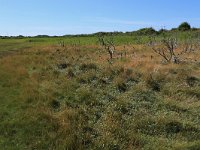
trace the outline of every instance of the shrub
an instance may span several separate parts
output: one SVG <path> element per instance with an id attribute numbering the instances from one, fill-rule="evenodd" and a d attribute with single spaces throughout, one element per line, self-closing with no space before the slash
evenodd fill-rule
<path id="1" fill-rule="evenodd" d="M 178 28 L 179 31 L 187 31 L 191 29 L 191 27 L 189 23 L 185 22 L 184 22 L 180 24 Z"/>
<path id="2" fill-rule="evenodd" d="M 160 90 L 160 83 L 158 81 L 154 80 L 148 80 L 148 82 L 147 83 L 150 88 L 154 91 L 155 91 L 159 92 Z"/>
<path id="3" fill-rule="evenodd" d="M 60 102 L 57 100 L 52 100 L 50 103 L 50 104 L 53 109 L 56 109 L 60 108 Z"/>
<path id="4" fill-rule="evenodd" d="M 66 63 L 65 63 L 61 63 L 57 65 L 58 69 L 61 69 L 59 70 L 65 69 L 69 66 L 71 65 Z"/>
<path id="5" fill-rule="evenodd" d="M 181 130 L 183 130 L 182 124 L 180 122 L 174 121 L 170 121 L 172 122 L 167 123 L 165 127 L 166 134 L 167 132 L 168 134 L 171 133 L 173 134 L 181 132 Z"/>
<path id="6" fill-rule="evenodd" d="M 169 31 L 165 29 L 161 29 L 157 32 L 160 34 L 168 32 Z"/>
<path id="7" fill-rule="evenodd" d="M 187 83 L 190 87 L 194 87 L 199 81 L 200 80 L 196 77 L 192 76 L 188 77 L 187 77 L 186 81 Z"/>
<path id="8" fill-rule="evenodd" d="M 128 88 L 126 84 L 122 82 L 120 83 L 117 84 L 117 85 L 119 92 L 124 93 L 122 92 L 126 92 Z"/>
<path id="9" fill-rule="evenodd" d="M 151 27 L 152 28 L 144 28 L 137 31 L 135 32 L 139 35 L 152 35 L 157 34 L 157 31 Z"/>
<path id="10" fill-rule="evenodd" d="M 80 67 L 80 69 L 84 71 L 93 70 L 97 70 L 97 65 L 93 63 L 89 63 L 87 64 L 82 64 Z"/>
<path id="11" fill-rule="evenodd" d="M 153 90 L 153 91 L 160 92 L 161 88 L 161 84 L 163 81 L 162 77 L 157 77 L 157 79 L 154 79 L 151 74 L 147 79 L 147 86 Z"/>

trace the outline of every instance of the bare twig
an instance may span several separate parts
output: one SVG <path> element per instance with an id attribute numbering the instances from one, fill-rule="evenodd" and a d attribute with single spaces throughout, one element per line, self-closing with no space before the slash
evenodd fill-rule
<path id="1" fill-rule="evenodd" d="M 98 36 L 98 41 L 103 48 L 108 52 L 111 60 L 113 59 L 113 55 L 116 48 L 115 49 L 114 39 L 113 41 L 113 36 L 109 37 L 105 37 L 105 36 L 101 34 L 99 35 Z"/>

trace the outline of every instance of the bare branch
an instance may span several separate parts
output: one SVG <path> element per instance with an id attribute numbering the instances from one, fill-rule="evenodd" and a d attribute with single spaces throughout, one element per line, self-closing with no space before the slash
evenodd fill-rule
<path id="1" fill-rule="evenodd" d="M 112 36 L 110 37 L 105 37 L 105 36 L 100 34 L 99 36 L 98 34 L 98 40 L 101 46 L 109 53 L 111 61 L 113 59 L 113 55 L 116 48 L 115 47 L 114 40 Z"/>
<path id="2" fill-rule="evenodd" d="M 149 46 L 153 49 L 152 50 L 163 58 L 168 62 L 171 62 L 178 63 L 180 59 L 181 55 L 185 54 L 186 53 L 190 53 L 195 51 L 199 46 L 199 42 L 191 38 L 187 37 L 187 39 L 182 42 L 178 42 L 177 38 L 173 37 L 166 37 L 164 36 L 160 41 L 155 39 L 155 37 L 151 38 L 151 39 L 148 45 Z"/>

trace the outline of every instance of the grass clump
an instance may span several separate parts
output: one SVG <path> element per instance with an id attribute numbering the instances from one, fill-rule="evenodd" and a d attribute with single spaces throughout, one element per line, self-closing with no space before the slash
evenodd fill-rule
<path id="1" fill-rule="evenodd" d="M 126 149 L 199 149 L 200 129 L 199 112 L 199 79 L 198 62 L 174 64 L 164 64 L 160 63 L 159 56 L 154 56 L 150 49 L 141 44 L 146 42 L 149 37 L 140 37 L 140 44 L 134 44 L 132 36 L 117 36 L 116 39 L 117 44 L 116 49 L 112 62 L 108 64 L 106 52 L 99 52 L 99 47 L 95 43 L 95 37 L 73 37 L 69 38 L 65 37 L 55 38 L 30 39 L 33 42 L 28 42 L 29 39 L 13 39 L 3 41 L 0 45 L 10 52 L 7 53 L 0 54 L 0 98 L 1 102 L 0 109 L 0 149 L 78 149 Z M 123 44 L 128 42 L 126 56 L 122 61 L 115 56 L 120 53 L 124 46 Z M 58 41 L 64 41 L 65 47 L 58 46 Z M 19 51 L 11 52 L 13 48 Z M 194 57 L 199 57 L 198 52 Z M 134 57 L 132 50 L 134 46 Z M 75 45 L 71 43 L 80 43 Z"/>

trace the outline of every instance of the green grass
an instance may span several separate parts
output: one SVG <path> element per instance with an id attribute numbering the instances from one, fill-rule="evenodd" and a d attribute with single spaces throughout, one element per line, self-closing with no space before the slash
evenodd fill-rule
<path id="1" fill-rule="evenodd" d="M 110 149 L 114 150 L 123 149 L 175 149 L 180 150 L 184 149 L 195 150 L 199 149 L 200 145 L 200 119 L 199 84 L 200 72 L 198 71 L 199 63 L 167 64 L 161 64 L 159 56 L 155 55 L 156 59 L 149 59 L 153 54 L 149 48 L 139 44 L 147 42 L 148 37 L 140 37 L 142 41 L 136 45 L 132 45 L 137 43 L 134 36 L 117 36 L 115 39 L 119 50 L 123 45 L 136 46 L 137 57 L 132 58 L 114 59 L 111 65 L 107 60 L 107 53 L 98 48 L 95 37 L 73 37 L 41 38 L 7 39 L 0 39 L 0 49 L 1 53 L 0 62 L 0 149 L 92 149 Z M 65 41 L 66 46 L 62 47 L 58 45 L 58 41 Z M 80 43 L 75 47 L 73 46 L 80 42 Z"/>

